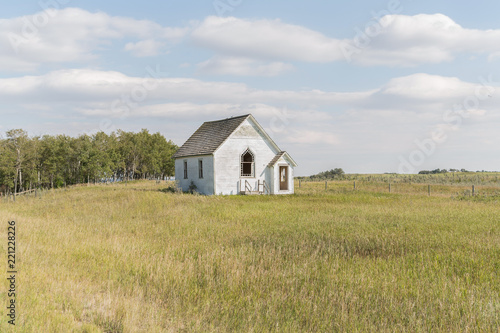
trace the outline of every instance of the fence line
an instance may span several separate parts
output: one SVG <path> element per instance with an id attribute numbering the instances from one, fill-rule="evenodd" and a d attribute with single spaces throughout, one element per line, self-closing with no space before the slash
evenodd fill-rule
<path id="1" fill-rule="evenodd" d="M 38 190 L 36 189 L 31 189 L 33 190 L 29 190 L 21 192 L 15 193 L 16 196 L 19 195 L 28 193 L 35 192 Z"/>
<path id="2" fill-rule="evenodd" d="M 324 191 L 348 191 L 352 189 L 352 191 L 362 190 L 366 191 L 375 192 L 401 194 L 419 194 L 431 196 L 433 195 L 457 195 L 474 196 L 482 194 L 485 195 L 500 195 L 500 185 L 462 185 L 444 184 L 400 183 L 368 182 L 364 182 L 357 180 L 352 182 L 348 181 L 336 180 L 314 181 L 310 181 L 298 179 L 298 187 L 299 191 L 306 191 L 314 187 L 320 192 L 320 184 L 324 184 Z"/>

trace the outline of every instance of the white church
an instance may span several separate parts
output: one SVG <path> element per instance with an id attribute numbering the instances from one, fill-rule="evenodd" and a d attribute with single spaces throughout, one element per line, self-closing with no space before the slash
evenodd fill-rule
<path id="1" fill-rule="evenodd" d="M 178 150 L 174 155 L 176 180 L 183 191 L 187 191 L 195 185 L 195 191 L 207 195 L 220 194 L 224 195 L 243 194 L 294 194 L 294 182 L 293 171 L 297 164 L 287 152 L 281 150 L 259 124 L 251 114 L 215 121 L 205 122 Z"/>

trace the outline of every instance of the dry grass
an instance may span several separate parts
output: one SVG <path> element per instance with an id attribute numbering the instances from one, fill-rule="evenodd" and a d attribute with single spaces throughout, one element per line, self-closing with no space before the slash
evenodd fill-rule
<path id="1" fill-rule="evenodd" d="M 472 196 L 472 185 L 460 183 L 453 184 L 439 183 L 435 180 L 425 183 L 408 183 L 395 181 L 394 179 L 385 181 L 374 181 L 363 179 L 357 179 L 356 181 L 350 180 L 346 180 L 328 181 L 326 187 L 327 193 L 345 193 L 354 191 L 354 181 L 356 185 L 356 190 L 366 192 L 389 193 L 412 195 L 428 195 L 429 185 L 431 190 L 430 196 L 439 196 L 449 198 L 449 197 Z M 325 194 L 325 181 L 301 181 L 299 186 L 299 181 L 295 181 L 296 194 Z M 475 195 L 500 198 L 500 185 L 489 182 L 483 183 L 480 182 L 475 185 Z M 443 177 L 440 175 L 434 175 L 438 180 Z"/>
<path id="2" fill-rule="evenodd" d="M 18 227 L 18 332 L 163 332 L 360 331 L 415 332 L 426 331 L 498 331 L 500 326 L 500 207 L 496 201 L 455 200 L 449 196 L 429 197 L 422 195 L 394 194 L 336 189 L 302 188 L 294 196 L 202 196 L 165 193 L 158 190 L 167 187 L 153 182 L 140 182 L 123 185 L 81 187 L 47 192 L 40 198 L 19 198 L 16 203 L 0 203 L 0 220 L 6 224 L 2 229 L 2 253 L 6 253 L 7 219 L 16 219 Z M 9 328 L 4 314 L 0 322 L 0 332 L 7 332 Z M 3 288 L 0 299 L 8 300 Z M 0 268 L 6 272 L 6 257 Z"/>

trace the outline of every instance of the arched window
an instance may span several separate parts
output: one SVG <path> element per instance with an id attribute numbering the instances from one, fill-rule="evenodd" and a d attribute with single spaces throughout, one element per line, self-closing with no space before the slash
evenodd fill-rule
<path id="1" fill-rule="evenodd" d="M 255 161 L 253 153 L 248 149 L 241 155 L 241 177 L 254 177 L 254 169 Z"/>

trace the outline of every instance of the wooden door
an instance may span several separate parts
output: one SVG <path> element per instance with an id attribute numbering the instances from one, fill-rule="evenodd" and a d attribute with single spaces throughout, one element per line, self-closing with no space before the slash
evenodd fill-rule
<path id="1" fill-rule="evenodd" d="M 281 166 L 279 167 L 280 181 L 280 190 L 284 191 L 288 190 L 288 167 L 286 166 Z"/>

